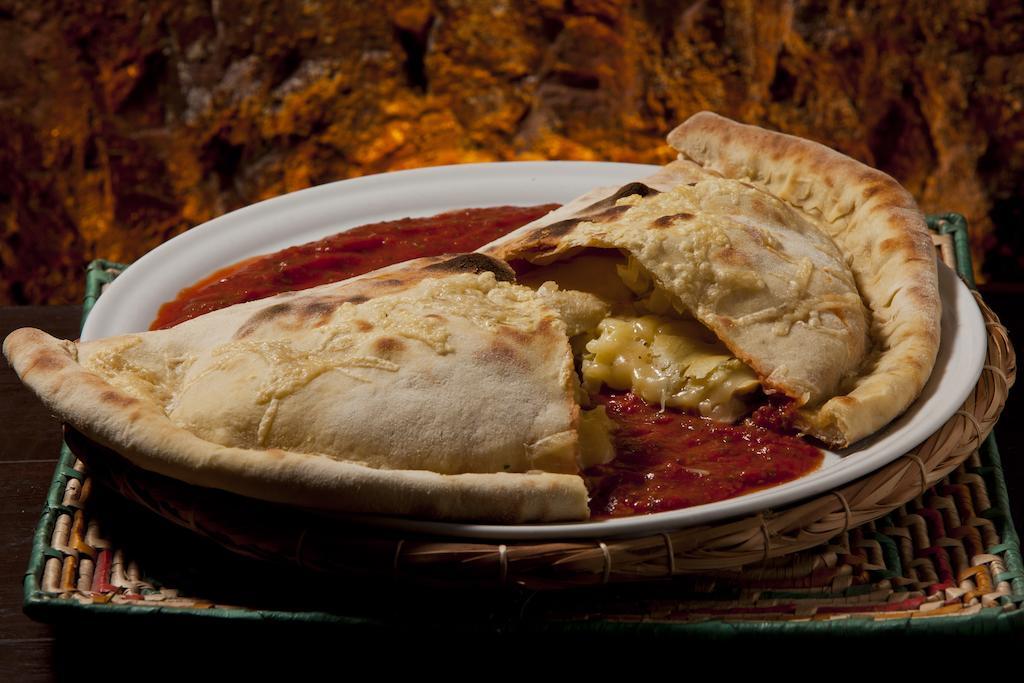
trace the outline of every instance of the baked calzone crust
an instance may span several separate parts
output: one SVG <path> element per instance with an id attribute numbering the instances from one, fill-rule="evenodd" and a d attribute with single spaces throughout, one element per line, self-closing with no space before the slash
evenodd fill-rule
<path id="1" fill-rule="evenodd" d="M 931 373 L 939 345 L 940 311 L 934 250 L 923 217 L 909 193 L 887 175 L 814 142 L 745 125 L 705 111 L 690 118 L 668 136 L 680 158 L 654 174 L 620 188 L 597 189 L 482 249 L 507 260 L 543 265 L 574 259 L 586 249 L 614 250 L 637 262 L 655 288 L 665 293 L 680 314 L 693 316 L 716 334 L 734 354 L 757 372 L 766 390 L 786 394 L 799 403 L 798 427 L 836 447 L 845 447 L 885 426 L 915 400 Z"/>

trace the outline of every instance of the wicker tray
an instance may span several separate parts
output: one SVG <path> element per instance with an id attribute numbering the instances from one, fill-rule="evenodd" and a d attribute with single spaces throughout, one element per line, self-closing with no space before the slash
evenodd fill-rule
<path id="1" fill-rule="evenodd" d="M 973 629 L 1003 630 L 1023 624 L 1024 573 L 994 441 L 989 435 L 1015 374 L 1015 361 L 1003 328 L 979 298 L 989 331 L 989 355 L 983 377 L 962 410 L 912 454 L 838 491 L 781 510 L 650 538 L 581 543 L 495 544 L 383 535 L 246 506 L 217 492 L 157 491 L 168 482 L 152 481 L 139 487 L 137 473 L 117 468 L 117 459 L 101 458 L 98 473 L 130 498 L 217 542 L 168 556 L 158 548 L 202 543 L 153 517 L 140 517 L 124 510 L 124 501 L 95 488 L 84 464 L 65 448 L 39 529 L 26 581 L 26 612 L 46 620 L 66 611 L 148 612 L 170 610 L 178 614 L 352 623 L 381 622 L 380 603 L 363 610 L 365 587 L 351 593 L 332 589 L 324 612 L 325 595 L 297 589 L 310 569 L 458 583 L 462 585 L 501 584 L 518 587 L 502 593 L 504 602 L 522 600 L 523 589 L 649 579 L 641 585 L 546 593 L 529 599 L 502 628 L 606 628 L 626 624 L 690 632 L 762 630 L 765 623 L 785 622 L 785 629 L 883 628 L 903 620 L 925 630 Z M 929 218 L 940 254 L 973 286 L 962 217 L 950 215 Z M 123 266 L 98 261 L 91 265 L 85 311 Z M 464 624 L 478 600 L 461 592 L 444 592 L 445 612 L 460 604 Z M 217 546 L 301 566 L 281 567 L 226 557 Z M 402 600 L 411 610 L 431 601 L 430 592 L 402 585 Z M 215 564 L 214 583 L 195 584 L 196 568 Z M 225 607 L 224 585 L 249 586 L 247 591 L 226 594 L 245 606 Z M 71 433 L 68 440 L 84 453 L 90 451 Z M 493 612 L 479 617 L 494 626 Z M 268 583 L 264 574 L 284 573 Z M 676 579 L 654 583 L 648 580 L 672 576 Z"/>

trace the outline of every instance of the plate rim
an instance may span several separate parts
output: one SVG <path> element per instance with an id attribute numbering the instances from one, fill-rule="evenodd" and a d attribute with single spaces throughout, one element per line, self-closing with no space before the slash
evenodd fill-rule
<path id="1" fill-rule="evenodd" d="M 245 221 L 255 218 L 266 221 L 283 212 L 321 202 L 337 202 L 340 195 L 411 182 L 444 181 L 446 176 L 493 175 L 495 183 L 504 175 L 534 175 L 557 180 L 559 173 L 572 172 L 574 181 L 593 175 L 609 178 L 596 182 L 596 186 L 630 182 L 661 168 L 655 165 L 592 161 L 521 161 L 459 164 L 389 172 L 336 181 L 260 201 L 212 219 L 155 247 L 129 266 L 109 286 L 93 308 L 82 331 L 82 341 L 111 335 L 103 331 L 114 325 L 115 334 L 133 330 L 116 331 L 118 306 L 132 300 L 132 293 L 154 265 L 166 267 L 183 253 L 219 235 L 224 240 L 220 231 L 244 231 Z M 608 520 L 520 525 L 477 524 L 349 514 L 339 515 L 345 519 L 379 528 L 453 537 L 504 540 L 545 540 L 649 535 L 742 516 L 779 506 L 796 503 L 853 481 L 885 466 L 928 438 L 926 433 L 920 440 L 897 449 L 884 458 L 874 453 L 871 468 L 850 466 L 836 471 L 833 464 L 793 481 L 742 496 L 674 511 Z M 955 338 L 971 327 L 985 340 L 984 322 L 969 289 L 939 260 L 941 293 L 944 280 L 956 293 L 949 307 L 957 312 Z M 973 381 L 964 383 L 957 407 L 968 397 L 983 369 L 985 344 L 981 342 Z M 339 230 L 333 227 L 328 235 L 371 221 L 357 220 Z M 430 215 L 445 209 L 432 208 L 404 215 Z M 883 441 L 892 437 L 893 422 L 883 431 Z M 297 236 L 293 244 L 301 244 L 315 238 Z M 249 254 L 240 254 L 218 268 L 244 258 Z M 956 412 L 956 407 L 937 424 L 936 429 Z M 262 254 L 284 248 L 276 244 L 265 249 Z M 976 319 L 972 323 L 959 318 L 961 312 Z M 450 204 L 449 209 L 483 204 Z M 908 408 L 908 413 L 914 411 L 920 399 Z"/>

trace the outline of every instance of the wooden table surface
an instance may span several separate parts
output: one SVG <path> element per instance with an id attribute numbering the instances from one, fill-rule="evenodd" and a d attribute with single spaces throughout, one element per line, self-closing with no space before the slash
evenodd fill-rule
<path id="1" fill-rule="evenodd" d="M 0 535 L 0 681 L 52 680 L 65 673 L 70 678 L 81 665 L 83 656 L 111 656 L 113 647 L 120 657 L 147 652 L 158 644 L 162 649 L 184 638 L 193 652 L 221 652 L 226 642 L 222 624 L 189 624 L 183 633 L 181 624 L 151 624 L 142 629 L 118 623 L 102 630 L 91 628 L 89 623 L 57 626 L 34 622 L 22 614 L 22 580 L 27 566 L 31 541 L 54 469 L 60 445 L 59 425 L 21 384 L 6 364 L 0 361 L 0 421 L 4 433 L 0 445 Z M 1021 503 L 1024 498 L 1024 463 L 1018 458 L 1017 445 L 1024 443 L 1024 412 L 1017 392 L 1012 392 L 997 431 L 1016 521 L 1023 518 Z M 52 307 L 0 307 L 0 340 L 17 327 L 36 326 L 64 339 L 77 337 L 81 306 L 56 306 Z M 1024 336 L 1024 287 L 984 288 L 985 298 L 1009 328 L 1012 341 Z M 254 655 L 260 648 L 280 645 L 281 632 L 272 629 L 246 630 L 246 646 Z M 322 652 L 323 639 L 302 634 L 299 641 Z M 232 628 L 235 644 L 239 633 Z"/>

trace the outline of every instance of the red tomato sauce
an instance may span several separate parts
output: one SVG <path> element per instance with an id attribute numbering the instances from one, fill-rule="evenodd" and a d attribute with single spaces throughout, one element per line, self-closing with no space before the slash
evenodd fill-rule
<path id="1" fill-rule="evenodd" d="M 593 519 L 621 517 L 679 509 L 727 499 L 793 480 L 818 468 L 823 460 L 823 452 L 794 437 L 777 433 L 748 421 L 737 425 L 723 424 L 668 408 L 662 411 L 631 393 L 598 395 L 597 402 L 605 405 L 608 415 L 620 427 L 615 436 L 617 457 L 610 463 L 589 468 L 583 473 L 591 495 L 590 507 Z"/>
<path id="2" fill-rule="evenodd" d="M 286 291 L 300 290 L 345 279 L 412 258 L 459 252 L 470 252 L 548 213 L 560 205 L 550 204 L 530 207 L 511 206 L 457 210 L 429 217 L 400 219 L 361 226 L 318 241 L 251 258 L 221 269 L 181 291 L 174 300 L 162 305 L 150 329 L 164 329 L 200 315 L 235 304 L 260 299 Z"/>

